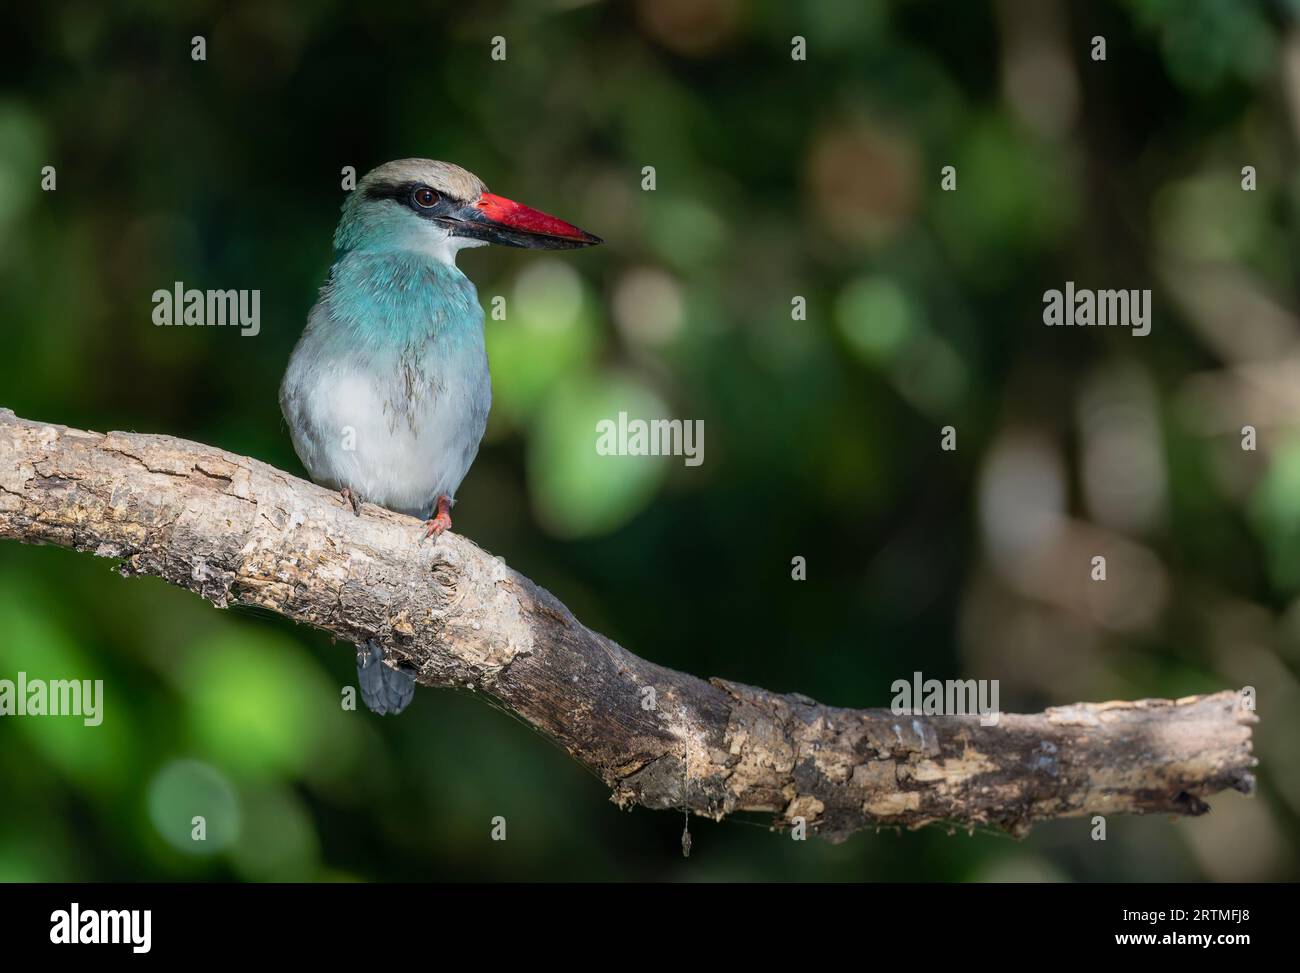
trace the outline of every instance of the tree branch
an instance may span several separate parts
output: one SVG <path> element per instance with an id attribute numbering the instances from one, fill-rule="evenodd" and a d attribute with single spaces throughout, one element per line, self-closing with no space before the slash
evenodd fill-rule
<path id="1" fill-rule="evenodd" d="M 737 811 L 769 812 L 782 827 L 802 815 L 811 829 L 836 841 L 865 826 L 917 827 L 937 821 L 1025 833 L 1036 819 L 1111 813 L 1201 814 L 1208 809 L 1202 798 L 1226 788 L 1252 792 L 1251 724 L 1256 720 L 1231 691 L 1184 699 L 1068 705 L 1032 715 L 1003 715 L 999 726 L 981 726 L 976 716 L 897 716 L 885 709 L 845 710 L 720 679 L 706 681 L 645 661 L 579 623 L 552 595 L 459 535 L 417 545 L 417 521 L 367 504 L 357 518 L 337 495 L 249 458 L 172 437 L 113 432 L 106 435 L 24 420 L 0 409 L 0 537 L 64 547 L 119 559 L 123 576 L 150 574 L 195 592 L 216 606 L 257 605 L 357 644 L 377 636 L 392 656 L 415 667 L 422 685 L 467 687 L 484 693 L 555 741 L 609 784 L 617 804 L 689 809 L 718 819 Z"/>

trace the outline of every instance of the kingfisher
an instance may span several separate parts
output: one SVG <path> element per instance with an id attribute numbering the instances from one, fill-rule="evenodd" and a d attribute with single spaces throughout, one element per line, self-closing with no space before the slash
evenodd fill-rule
<path id="1" fill-rule="evenodd" d="M 490 244 L 545 250 L 575 249 L 604 242 L 572 224 L 488 191 L 481 179 L 455 164 L 425 159 L 405 159 L 385 163 L 364 176 L 344 203 L 334 238 L 334 261 L 290 360 L 280 388 L 280 403 L 297 454 L 314 481 L 337 491 L 358 516 L 365 501 L 426 520 L 421 540 L 450 529 L 456 491 L 478 452 L 492 400 L 482 312 L 474 285 L 455 265 L 459 249 Z M 401 712 L 413 696 L 413 673 L 383 664 L 383 648 L 372 639 L 357 655 L 362 700 L 377 713 Z"/>

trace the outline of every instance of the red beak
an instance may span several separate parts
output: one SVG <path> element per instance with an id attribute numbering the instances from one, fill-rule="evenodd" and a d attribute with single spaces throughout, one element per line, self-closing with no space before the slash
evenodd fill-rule
<path id="1" fill-rule="evenodd" d="M 603 243 L 600 238 L 564 221 L 501 196 L 484 192 L 478 201 L 456 213 L 458 234 L 510 246 L 543 249 L 567 249 Z"/>

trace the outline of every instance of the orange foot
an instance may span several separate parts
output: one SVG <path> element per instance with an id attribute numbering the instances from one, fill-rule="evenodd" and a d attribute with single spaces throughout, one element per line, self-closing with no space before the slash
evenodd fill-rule
<path id="1" fill-rule="evenodd" d="M 444 495 L 440 495 L 436 503 L 437 510 L 436 515 L 425 524 L 426 530 L 422 538 L 426 539 L 431 536 L 439 536 L 452 525 L 450 514 L 451 501 Z"/>

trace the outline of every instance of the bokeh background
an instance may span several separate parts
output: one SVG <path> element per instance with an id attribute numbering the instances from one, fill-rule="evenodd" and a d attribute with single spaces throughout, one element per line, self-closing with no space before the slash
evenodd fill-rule
<path id="1" fill-rule="evenodd" d="M 339 687 L 355 681 L 351 648 L 274 618 L 213 608 L 153 579 L 122 581 L 105 561 L 54 549 L 0 545 L 0 674 L 104 679 L 106 720 L 92 731 L 75 719 L 0 720 L 0 879 L 1260 880 L 1300 878 L 1300 355 L 1296 255 L 1300 192 L 1300 5 L 1294 0 L 1171 0 L 946 2 L 674 0 L 452 4 L 215 2 L 5 4 L 0 34 L 0 406 L 74 427 L 175 433 L 300 471 L 276 403 L 279 378 L 328 267 L 343 168 L 417 155 L 458 161 L 499 191 L 603 235 L 606 246 L 566 255 L 483 248 L 460 255 L 484 302 L 505 295 L 509 319 L 486 324 L 496 397 L 487 440 L 460 494 L 455 528 L 554 592 L 585 622 L 655 662 L 851 706 L 889 705 L 891 681 L 911 675 L 1000 679 L 1002 709 L 1258 687 L 1259 795 L 1221 795 L 1201 820 L 1112 818 L 1103 844 L 1082 820 L 1041 824 L 1025 842 L 990 834 L 864 833 L 839 846 L 778 836 L 760 819 L 692 822 L 694 856 L 680 857 L 681 815 L 617 811 L 602 784 L 534 732 L 471 697 L 424 689 L 400 719 L 340 711 Z M 705 463 L 597 457 L 593 423 L 618 411 L 705 420 Z M 1153 289 L 1153 334 L 1043 327 L 1042 293 L 1071 279 L 1086 287 Z M 153 326 L 151 292 L 179 280 L 191 287 L 261 289 L 262 332 Z M 208 815 L 208 843 L 189 841 L 191 814 Z M 1088 580 L 1092 555 L 1108 556 L 1108 581 Z M 40 191 L 41 166 L 57 166 L 57 191 Z M 942 166 L 957 167 L 957 192 L 940 191 Z M 957 427 L 958 450 L 939 450 L 943 425 Z M 508 841 L 489 840 L 494 815 L 508 819 Z M 207 61 L 191 61 L 193 35 L 206 37 Z M 807 39 L 807 61 L 790 59 L 794 35 Z M 1106 37 L 1106 62 L 1090 59 L 1093 36 Z M 1246 424 L 1258 428 L 1258 449 L 1240 448 Z M 794 556 L 807 558 L 807 581 L 791 580 Z M 493 36 L 506 38 L 506 61 L 489 58 Z M 793 297 L 807 299 L 807 321 L 791 320 Z M 656 191 L 641 190 L 644 165 L 656 167 Z M 1244 165 L 1256 167 L 1257 190 L 1242 191 Z"/>

